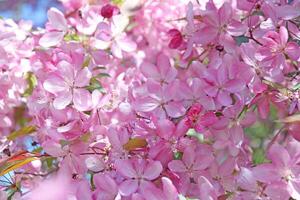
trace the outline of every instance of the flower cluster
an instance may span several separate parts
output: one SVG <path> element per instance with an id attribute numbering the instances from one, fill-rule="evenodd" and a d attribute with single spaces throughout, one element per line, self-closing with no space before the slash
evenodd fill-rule
<path id="1" fill-rule="evenodd" d="M 215 1 L 161 0 L 61 0 L 65 9 L 65 13 L 55 8 L 49 9 L 47 23 L 44 29 L 32 30 L 28 22 L 17 23 L 4 19 L 0 20 L 0 128 L 1 134 L 0 189 L 0 199 L 33 200 L 43 199 L 114 200 L 175 200 L 179 199 L 244 200 L 279 200 L 300 199 L 300 28 L 300 0 L 263 0 Z"/>

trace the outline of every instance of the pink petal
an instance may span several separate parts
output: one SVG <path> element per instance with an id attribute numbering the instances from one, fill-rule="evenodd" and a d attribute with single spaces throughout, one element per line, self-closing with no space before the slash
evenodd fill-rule
<path id="1" fill-rule="evenodd" d="M 101 50 L 98 50 L 91 52 L 91 54 L 94 60 L 97 65 L 105 65 L 109 63 L 110 62 L 110 58 L 108 54 L 109 53 L 104 52 L 106 51 Z"/>
<path id="2" fill-rule="evenodd" d="M 214 113 L 212 112 L 208 112 L 204 114 L 200 119 L 200 124 L 204 126 L 208 126 L 213 125 L 216 121 L 217 123 L 218 119 Z"/>
<path id="3" fill-rule="evenodd" d="M 182 104 L 181 103 L 173 102 L 169 102 L 169 103 L 165 105 L 165 109 L 166 109 L 168 115 L 173 118 L 177 118 L 184 115 L 185 111 L 186 111 Z"/>
<path id="4" fill-rule="evenodd" d="M 186 172 L 187 170 L 186 166 L 184 164 L 181 160 L 172 160 L 172 161 L 168 163 L 168 167 L 171 171 L 176 172 Z"/>
<path id="5" fill-rule="evenodd" d="M 214 157 L 211 155 L 204 155 L 200 157 L 198 157 L 195 161 L 195 162 L 193 166 L 193 170 L 203 170 L 207 168 L 211 165 L 214 160 Z"/>
<path id="6" fill-rule="evenodd" d="M 4 127 L 10 127 L 12 125 L 12 121 L 11 120 L 8 116 L 2 115 L 0 115 L 0 127 L 6 128 Z"/>
<path id="7" fill-rule="evenodd" d="M 277 166 L 282 168 L 287 167 L 289 166 L 290 162 L 291 159 L 289 154 L 287 150 L 280 145 L 276 143 L 270 147 L 268 154 L 269 159 L 271 159 L 272 163 L 273 163 Z"/>
<path id="8" fill-rule="evenodd" d="M 274 181 L 280 180 L 280 177 L 277 170 L 274 166 L 275 165 L 269 164 L 262 164 L 253 168 L 253 174 L 255 177 L 255 179 L 261 182 L 266 183 L 270 183 Z"/>
<path id="9" fill-rule="evenodd" d="M 54 99 L 53 104 L 54 108 L 59 110 L 63 109 L 71 103 L 72 99 L 72 95 L 71 91 L 64 91 L 66 92 L 62 92 Z"/>
<path id="10" fill-rule="evenodd" d="M 158 122 L 158 126 L 157 130 L 158 130 L 157 134 L 162 138 L 166 139 L 170 138 L 170 137 L 173 133 L 174 129 L 175 131 L 175 127 L 174 123 L 167 119 L 162 119 L 164 120 L 159 120 Z"/>
<path id="11" fill-rule="evenodd" d="M 148 78 L 152 78 L 158 81 L 160 80 L 161 76 L 156 66 L 151 63 L 147 62 L 143 62 L 145 63 L 142 63 L 140 69 L 143 75 Z"/>
<path id="12" fill-rule="evenodd" d="M 258 111 L 261 117 L 261 118 L 266 119 L 268 117 L 270 110 L 270 105 L 268 99 L 265 97 L 261 97 L 264 98 L 260 100 L 257 105 L 258 105 Z"/>
<path id="13" fill-rule="evenodd" d="M 227 68 L 222 65 L 222 66 L 217 69 L 217 82 L 221 85 L 222 85 L 227 82 L 228 78 L 228 75 Z"/>
<path id="14" fill-rule="evenodd" d="M 215 86 L 208 86 L 204 88 L 204 91 L 207 95 L 211 97 L 215 97 L 217 94 L 219 89 Z"/>
<path id="15" fill-rule="evenodd" d="M 280 5 L 282 6 L 277 6 L 275 7 L 275 11 L 278 16 L 279 17 L 285 20 L 290 20 L 295 18 L 299 16 L 300 16 L 300 11 L 299 7 L 294 6 L 290 5 Z"/>
<path id="16" fill-rule="evenodd" d="M 239 175 L 237 179 L 237 183 L 240 188 L 247 190 L 256 190 L 256 181 L 251 170 L 247 168 L 243 167 L 242 166 Z"/>
<path id="17" fill-rule="evenodd" d="M 266 188 L 264 192 L 270 199 L 275 200 L 287 200 L 291 199 L 290 196 L 294 198 L 292 199 L 298 199 L 300 198 L 300 194 L 299 191 L 293 191 L 296 193 L 292 194 L 289 190 L 290 188 L 285 184 L 287 183 L 281 182 L 277 182 L 279 183 L 269 184 Z"/>
<path id="18" fill-rule="evenodd" d="M 220 19 L 218 19 L 221 24 L 227 24 L 228 21 L 231 20 L 232 16 L 232 9 L 231 5 L 227 2 L 225 2 L 219 10 L 218 12 L 219 18 Z"/>
<path id="19" fill-rule="evenodd" d="M 134 102 L 134 107 L 137 111 L 144 112 L 149 112 L 154 110 L 155 109 L 159 106 L 159 102 L 156 102 L 158 101 L 152 98 L 146 98 L 148 97 L 142 99 L 138 99 L 138 100 Z"/>
<path id="20" fill-rule="evenodd" d="M 298 44 L 294 42 L 289 42 L 286 47 L 285 50 L 285 51 L 292 60 L 298 60 L 299 56 L 300 58 L 300 53 Z"/>
<path id="21" fill-rule="evenodd" d="M 215 28 L 210 26 L 206 26 L 206 27 L 202 29 L 197 32 L 198 36 L 199 43 L 202 44 L 206 44 L 212 42 L 215 38 L 216 40 L 216 38 L 218 34 L 218 30 Z"/>
<path id="22" fill-rule="evenodd" d="M 57 68 L 60 73 L 61 77 L 63 77 L 64 81 L 70 86 L 72 86 L 74 81 L 74 76 L 75 70 L 73 66 L 74 65 L 72 65 L 68 62 L 64 60 L 60 61 L 57 65 Z"/>
<path id="23" fill-rule="evenodd" d="M 49 9 L 47 15 L 48 13 L 48 17 L 50 24 L 51 22 L 51 27 L 55 28 L 56 30 L 65 31 L 67 30 L 67 23 L 63 13 L 57 9 L 52 7 L 52 8 Z"/>
<path id="24" fill-rule="evenodd" d="M 160 72 L 162 78 L 168 82 L 170 82 L 175 79 L 175 78 L 177 74 L 177 70 L 173 67 L 171 65 L 168 57 L 162 53 L 160 53 L 157 58 L 157 65 Z"/>
<path id="25" fill-rule="evenodd" d="M 138 177 L 137 176 L 135 169 L 133 167 L 132 163 L 128 160 L 117 160 L 115 163 L 115 167 L 117 171 L 118 172 L 125 177 L 132 178 Z"/>
<path id="26" fill-rule="evenodd" d="M 116 194 L 118 191 L 118 187 L 116 183 L 115 184 L 115 180 L 108 175 L 106 174 L 98 174 L 94 176 L 94 178 L 95 184 L 97 188 L 101 188 L 103 190 L 112 194 Z"/>
<path id="27" fill-rule="evenodd" d="M 44 151 L 48 154 L 55 157 L 58 157 L 66 155 L 66 154 L 65 150 L 64 152 L 60 144 L 55 142 L 51 140 L 47 140 L 49 141 L 45 141 L 42 145 Z"/>
<path id="28" fill-rule="evenodd" d="M 57 76 L 52 76 L 50 77 L 44 81 L 43 86 L 45 90 L 51 93 L 56 94 L 60 92 L 69 90 L 69 88 L 66 84 L 63 79 Z"/>
<path id="29" fill-rule="evenodd" d="M 122 51 L 120 47 L 117 43 L 114 42 L 113 44 L 112 42 L 111 49 L 113 56 L 115 56 L 117 58 L 122 59 L 123 57 Z"/>
<path id="30" fill-rule="evenodd" d="M 232 104 L 232 100 L 228 92 L 223 90 L 219 90 L 219 92 L 217 98 L 218 102 L 224 106 L 228 106 Z"/>
<path id="31" fill-rule="evenodd" d="M 138 188 L 138 182 L 137 180 L 133 180 L 129 179 L 131 180 L 126 180 L 119 185 L 119 190 L 120 194 L 124 196 L 128 196 L 135 192 Z"/>
<path id="32" fill-rule="evenodd" d="M 39 41 L 39 45 L 46 48 L 50 47 L 55 46 L 60 43 L 63 39 L 64 35 L 64 33 L 59 31 L 51 31 L 53 32 L 48 32 L 43 35 L 40 39 Z"/>
<path id="33" fill-rule="evenodd" d="M 196 157 L 194 149 L 195 148 L 187 147 L 184 151 L 183 155 L 182 160 L 187 168 L 188 168 L 194 164 L 195 157 Z"/>
<path id="34" fill-rule="evenodd" d="M 287 44 L 288 38 L 289 38 L 287 29 L 283 26 L 281 26 L 279 31 L 281 44 L 283 46 L 285 46 L 286 42 Z"/>
<path id="35" fill-rule="evenodd" d="M 235 79 L 227 81 L 225 85 L 224 84 L 224 89 L 225 89 L 230 92 L 233 93 L 239 92 L 243 90 L 245 87 L 245 83 L 242 81 L 238 79 Z"/>
<path id="36" fill-rule="evenodd" d="M 158 161 L 152 161 L 154 162 L 150 162 L 146 167 L 144 171 L 143 176 L 145 179 L 152 180 L 156 179 L 160 174 L 162 172 L 163 168 L 160 162 Z"/>
<path id="37" fill-rule="evenodd" d="M 84 68 L 80 70 L 77 74 L 75 79 L 75 83 L 74 85 L 78 87 L 83 87 L 89 85 L 89 82 L 92 76 L 92 74 L 88 68 L 86 67 L 84 67 Z"/>
<path id="38" fill-rule="evenodd" d="M 79 111 L 86 111 L 90 109 L 91 109 L 92 103 L 92 98 L 90 92 L 84 89 L 74 89 L 73 92 L 73 99 L 74 107 Z"/>
<path id="39" fill-rule="evenodd" d="M 165 177 L 162 178 L 163 187 L 163 191 L 165 196 L 165 200 L 173 200 L 177 199 L 178 195 L 177 189 L 176 188 L 173 184 L 171 180 Z"/>
<path id="40" fill-rule="evenodd" d="M 135 51 L 137 47 L 136 43 L 131 40 L 127 37 L 122 37 L 117 39 L 116 38 L 116 42 L 121 49 L 126 52 L 131 52 Z"/>
<path id="41" fill-rule="evenodd" d="M 240 21 L 232 20 L 233 21 L 229 24 L 228 24 L 227 28 L 227 32 L 232 36 L 240 36 L 244 34 L 247 30 L 247 26 L 246 26 L 242 23 L 238 22 Z"/>

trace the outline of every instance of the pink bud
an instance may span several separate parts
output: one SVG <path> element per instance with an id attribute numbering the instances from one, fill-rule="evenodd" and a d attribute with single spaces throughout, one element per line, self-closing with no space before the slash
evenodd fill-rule
<path id="1" fill-rule="evenodd" d="M 116 7 L 109 4 L 107 4 L 101 8 L 101 15 L 105 18 L 111 18 L 113 15 L 114 11 Z"/>
<path id="2" fill-rule="evenodd" d="M 170 40 L 168 47 L 169 45 L 169 48 L 175 49 L 179 47 L 182 43 L 183 42 L 183 38 L 180 31 L 176 29 L 172 29 L 168 31 L 168 34 L 171 38 L 171 42 Z"/>

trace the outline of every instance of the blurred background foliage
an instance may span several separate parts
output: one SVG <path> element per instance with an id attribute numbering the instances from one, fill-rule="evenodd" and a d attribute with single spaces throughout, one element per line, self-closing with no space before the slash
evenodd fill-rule
<path id="1" fill-rule="evenodd" d="M 47 20 L 47 10 L 51 7 L 55 7 L 59 9 L 62 9 L 61 4 L 56 0 L 0 0 L 0 16 L 4 18 L 11 18 L 15 20 L 15 21 L 19 21 L 21 19 L 27 20 L 31 20 L 32 21 L 34 26 L 37 27 L 43 27 L 45 23 Z"/>

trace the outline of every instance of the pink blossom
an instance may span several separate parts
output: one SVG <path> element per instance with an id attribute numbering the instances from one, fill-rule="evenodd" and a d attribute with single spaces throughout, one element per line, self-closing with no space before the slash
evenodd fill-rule
<path id="1" fill-rule="evenodd" d="M 49 22 L 48 27 L 51 31 L 44 34 L 39 41 L 39 44 L 44 47 L 49 47 L 57 45 L 58 43 L 62 41 L 65 34 L 67 30 L 67 22 L 62 12 L 55 8 L 51 8 L 48 12 L 48 16 Z"/>
<path id="2" fill-rule="evenodd" d="M 49 76 L 49 78 L 44 81 L 43 85 L 46 91 L 50 92 L 56 96 L 53 102 L 54 107 L 57 109 L 63 109 L 67 106 L 72 102 L 74 103 L 74 107 L 80 111 L 84 111 L 90 109 L 91 103 L 91 95 L 84 87 L 88 85 L 91 77 L 91 73 L 88 68 L 84 68 L 80 70 L 76 71 L 73 66 L 69 62 L 62 61 L 57 65 L 58 69 L 57 73 L 54 73 Z"/>
<path id="3" fill-rule="evenodd" d="M 116 170 L 125 178 L 125 182 L 124 180 L 119 187 L 120 194 L 126 196 L 128 196 L 133 193 L 140 189 L 144 189 L 143 188 L 145 184 L 150 184 L 150 182 L 158 177 L 162 171 L 162 166 L 159 161 L 154 161 L 134 160 L 117 160 L 115 163 Z"/>

